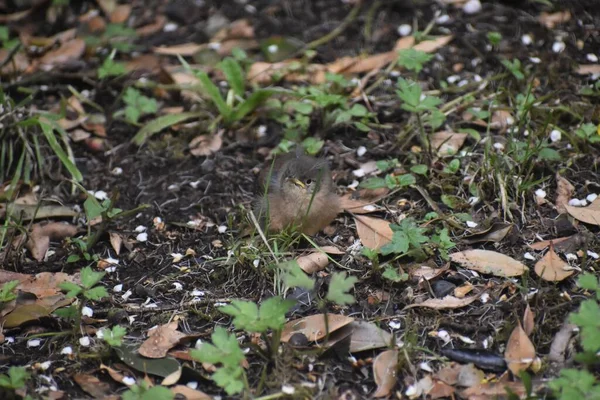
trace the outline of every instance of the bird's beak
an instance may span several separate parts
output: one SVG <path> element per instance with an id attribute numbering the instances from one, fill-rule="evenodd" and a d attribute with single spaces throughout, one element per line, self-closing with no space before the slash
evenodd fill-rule
<path id="1" fill-rule="evenodd" d="M 290 180 L 295 184 L 300 187 L 304 189 L 305 188 L 306 188 L 305 184 L 301 181 L 295 178 L 291 178 Z"/>

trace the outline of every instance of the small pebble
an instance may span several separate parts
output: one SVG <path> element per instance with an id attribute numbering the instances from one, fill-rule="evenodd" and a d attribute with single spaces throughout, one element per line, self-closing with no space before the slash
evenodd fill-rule
<path id="1" fill-rule="evenodd" d="M 410 35 L 412 31 L 412 29 L 411 25 L 407 24 L 403 24 L 399 26 L 398 25 L 397 31 L 399 35 L 403 37 L 406 36 Z"/>

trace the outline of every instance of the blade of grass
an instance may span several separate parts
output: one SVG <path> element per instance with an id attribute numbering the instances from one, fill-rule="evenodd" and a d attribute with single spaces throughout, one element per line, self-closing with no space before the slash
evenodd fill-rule
<path id="1" fill-rule="evenodd" d="M 162 116 L 150 121 L 139 130 L 132 140 L 132 142 L 138 145 L 141 145 L 147 141 L 150 137 L 166 128 L 189 119 L 201 117 L 205 115 L 203 112 L 186 112 L 179 114 L 173 114 Z"/>
<path id="2" fill-rule="evenodd" d="M 67 170 L 71 175 L 74 180 L 79 181 L 83 180 L 82 174 L 68 156 L 58 142 L 55 136 L 53 127 L 49 121 L 39 118 L 38 123 L 41 128 L 45 138 L 50 146 Z"/>

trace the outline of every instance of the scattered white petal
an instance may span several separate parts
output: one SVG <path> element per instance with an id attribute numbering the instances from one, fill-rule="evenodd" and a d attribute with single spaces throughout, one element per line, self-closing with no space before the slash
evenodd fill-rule
<path id="1" fill-rule="evenodd" d="M 195 297 L 201 297 L 205 296 L 205 292 L 200 290 L 195 289 L 190 293 Z"/>
<path id="2" fill-rule="evenodd" d="M 398 25 L 397 31 L 399 35 L 403 37 L 406 36 L 410 35 L 412 31 L 412 29 L 411 25 L 407 24 L 403 24 L 399 26 Z"/>
<path id="3" fill-rule="evenodd" d="M 89 336 L 84 336 L 80 338 L 79 339 L 79 344 L 84 347 L 89 347 L 91 342 L 91 340 Z"/>
<path id="4" fill-rule="evenodd" d="M 536 197 L 542 198 L 542 199 L 546 197 L 547 195 L 547 193 L 542 189 L 537 189 L 535 192 Z"/>
<path id="5" fill-rule="evenodd" d="M 267 51 L 270 53 L 275 53 L 279 50 L 278 45 L 274 44 L 267 46 Z"/>
<path id="6" fill-rule="evenodd" d="M 436 336 L 442 340 L 445 344 L 449 343 L 451 340 L 450 334 L 445 330 L 441 330 L 439 331 L 438 331 Z"/>
<path id="7" fill-rule="evenodd" d="M 473 206 L 473 205 L 477 205 L 475 204 L 479 203 L 480 199 L 479 197 L 473 196 L 468 199 L 468 203 Z"/>
<path id="8" fill-rule="evenodd" d="M 484 79 L 478 74 L 476 74 L 473 76 L 473 80 L 476 82 L 480 82 Z"/>
<path id="9" fill-rule="evenodd" d="M 282 385 L 281 390 L 281 392 L 287 395 L 292 395 L 295 393 L 295 389 L 293 386 L 289 385 Z"/>
<path id="10" fill-rule="evenodd" d="M 135 378 L 131 377 L 125 377 L 122 379 L 122 383 L 128 386 L 131 386 L 135 384 L 136 382 Z"/>
<path id="11" fill-rule="evenodd" d="M 587 201 L 591 203 L 595 201 L 597 199 L 598 195 L 594 193 L 590 194 L 586 197 L 586 199 Z"/>
<path id="12" fill-rule="evenodd" d="M 568 203 L 569 206 L 577 207 L 581 206 L 581 203 L 579 199 L 577 199 L 573 198 L 575 199 L 570 199 Z"/>
<path id="13" fill-rule="evenodd" d="M 488 293 L 484 293 L 479 299 L 481 303 L 485 303 L 484 304 L 488 302 L 490 297 Z"/>
<path id="14" fill-rule="evenodd" d="M 41 343 L 41 340 L 39 339 L 32 339 L 27 342 L 27 347 L 39 347 Z"/>
<path id="15" fill-rule="evenodd" d="M 570 253 L 565 254 L 565 256 L 568 261 L 576 261 L 578 258 L 576 254 Z"/>
<path id="16" fill-rule="evenodd" d="M 458 75 L 451 75 L 446 79 L 448 83 L 452 84 L 456 82 L 460 79 L 460 76 Z"/>
<path id="17" fill-rule="evenodd" d="M 368 212 L 372 212 L 378 210 L 376 209 L 378 208 L 373 205 L 365 205 L 367 206 L 363 206 L 363 210 L 367 211 Z"/>
<path id="18" fill-rule="evenodd" d="M 524 136 L 526 137 L 529 136 L 529 131 L 528 130 L 524 130 L 523 135 Z"/>
<path id="19" fill-rule="evenodd" d="M 211 42 L 209 43 L 208 44 L 208 48 L 217 51 L 215 50 L 219 50 L 221 47 L 221 43 L 217 42 Z"/>
<path id="20" fill-rule="evenodd" d="M 260 138 L 266 136 L 267 131 L 267 127 L 264 125 L 260 125 L 257 130 L 257 136 Z"/>
<path id="21" fill-rule="evenodd" d="M 350 185 L 346 186 L 350 189 L 356 189 L 358 187 L 359 183 L 359 181 L 357 180 L 353 180 L 353 181 Z"/>
<path id="22" fill-rule="evenodd" d="M 566 47 L 565 43 L 561 41 L 557 41 L 553 43 L 552 47 L 552 51 L 555 53 L 561 53 Z"/>
<path id="23" fill-rule="evenodd" d="M 580 199 L 580 206 L 583 207 L 587 206 L 587 201 L 584 199 Z"/>
<path id="24" fill-rule="evenodd" d="M 136 240 L 140 242 L 146 242 L 148 238 L 148 234 L 146 232 L 142 232 L 144 233 L 141 233 L 136 236 Z"/>
<path id="25" fill-rule="evenodd" d="M 362 157 L 365 153 L 366 155 L 367 150 L 365 146 L 360 146 L 356 151 L 356 153 L 358 157 Z"/>
<path id="26" fill-rule="evenodd" d="M 117 176 L 122 174 L 123 173 L 123 169 L 119 167 L 115 167 L 111 172 L 111 174 Z"/>
<path id="27" fill-rule="evenodd" d="M 594 55 L 596 54 L 588 53 L 586 56 L 586 57 L 589 62 L 596 63 L 598 62 L 598 56 Z"/>
<path id="28" fill-rule="evenodd" d="M 359 177 L 359 178 L 365 176 L 365 173 L 363 169 L 357 169 L 353 171 L 354 176 Z"/>
<path id="29" fill-rule="evenodd" d="M 176 184 L 172 184 L 167 187 L 167 189 L 170 191 L 175 191 L 179 190 L 179 186 Z"/>
<path id="30" fill-rule="evenodd" d="M 248 4 L 244 6 L 244 10 L 248 13 L 251 14 L 255 14 L 257 11 L 256 7 L 250 4 Z"/>
<path id="31" fill-rule="evenodd" d="M 557 142 L 561 140 L 561 133 L 560 131 L 555 129 L 556 130 L 552 130 L 550 134 L 550 140 L 553 142 Z"/>
<path id="32" fill-rule="evenodd" d="M 50 361 L 46 361 L 39 364 L 41 370 L 44 371 L 48 370 L 50 367 L 52 362 Z"/>
<path id="33" fill-rule="evenodd" d="M 175 263 L 176 263 L 182 260 L 182 259 L 186 256 L 180 253 L 172 253 L 170 254 L 173 259 L 172 262 Z"/>
<path id="34" fill-rule="evenodd" d="M 82 308 L 82 312 L 81 310 L 83 316 L 92 317 L 93 315 L 93 309 L 92 309 L 89 307 L 86 306 Z"/>
<path id="35" fill-rule="evenodd" d="M 96 331 L 96 337 L 99 339 L 103 339 L 104 337 L 104 330 L 102 329 L 100 329 Z"/>
<path id="36" fill-rule="evenodd" d="M 487 338 L 483 340 L 482 343 L 483 348 L 486 349 L 488 348 L 490 344 L 488 338 Z"/>
<path id="37" fill-rule="evenodd" d="M 190 382 L 186 383 L 186 386 L 194 390 L 196 390 L 198 387 L 198 382 L 196 381 L 188 381 Z"/>
<path id="38" fill-rule="evenodd" d="M 444 24 L 449 22 L 450 20 L 450 16 L 446 14 L 442 15 L 441 15 L 437 18 L 436 19 L 436 23 L 439 24 Z"/>
<path id="39" fill-rule="evenodd" d="M 416 387 L 415 385 L 411 385 L 406 389 L 405 394 L 406 396 L 410 398 L 417 396 L 418 392 Z"/>
<path id="40" fill-rule="evenodd" d="M 459 81 L 457 85 L 459 87 L 463 87 L 467 85 L 468 83 L 469 85 L 469 81 L 465 79 L 464 79 L 460 81 Z"/>
<path id="41" fill-rule="evenodd" d="M 164 25 L 163 30 L 165 32 L 172 32 L 176 30 L 177 30 L 178 26 L 176 23 L 172 23 L 172 22 Z"/>
<path id="42" fill-rule="evenodd" d="M 178 282 L 174 282 L 173 284 L 175 292 L 176 291 L 181 291 L 183 289 L 183 285 L 182 284 Z"/>
<path id="43" fill-rule="evenodd" d="M 533 41 L 533 40 L 530 34 L 526 34 L 522 36 L 521 39 L 522 44 L 526 46 L 530 45 Z"/>
<path id="44" fill-rule="evenodd" d="M 113 287 L 113 292 L 116 293 L 120 293 L 123 289 L 123 284 L 118 284 Z"/>
<path id="45" fill-rule="evenodd" d="M 222 307 L 228 305 L 228 303 L 224 302 L 216 302 L 215 304 L 214 302 L 214 307 Z"/>
<path id="46" fill-rule="evenodd" d="M 123 300 L 128 300 L 129 297 L 133 294 L 131 290 L 128 290 L 128 291 L 124 293 L 121 297 Z"/>
<path id="47" fill-rule="evenodd" d="M 459 335 L 458 338 L 463 342 L 467 344 L 475 344 L 475 341 L 470 338 L 469 338 L 465 336 Z"/>
<path id="48" fill-rule="evenodd" d="M 466 221 L 466 225 L 470 228 L 474 228 L 478 226 L 479 225 L 475 222 L 473 221 Z"/>
<path id="49" fill-rule="evenodd" d="M 482 6 L 480 1 L 478 0 L 468 0 L 463 6 L 463 11 L 467 14 L 474 14 L 478 13 L 482 10 Z"/>
<path id="50" fill-rule="evenodd" d="M 143 232 L 147 230 L 147 227 L 146 227 L 142 225 L 138 225 L 135 229 L 135 232 L 139 232 L 137 233 Z"/>
<path id="51" fill-rule="evenodd" d="M 598 259 L 599 258 L 599 254 L 595 252 L 588 250 L 587 251 L 587 255 L 594 259 Z"/>
<path id="52" fill-rule="evenodd" d="M 501 142 L 497 142 L 493 144 L 493 146 L 496 150 L 501 151 L 503 151 L 505 147 L 504 144 L 500 143 Z"/>
<path id="53" fill-rule="evenodd" d="M 225 233 L 227 230 L 227 226 L 223 225 L 220 226 L 219 225 L 217 229 L 219 233 Z"/>
<path id="54" fill-rule="evenodd" d="M 73 351 L 72 347 L 68 346 L 66 346 L 61 350 L 60 354 L 65 355 L 69 355 L 73 353 Z"/>
<path id="55" fill-rule="evenodd" d="M 389 327 L 395 330 L 397 330 L 401 328 L 401 324 L 400 322 L 401 321 L 393 320 L 388 323 L 388 325 Z"/>
<path id="56" fill-rule="evenodd" d="M 527 252 L 522 256 L 526 259 L 532 261 L 536 260 L 535 256 L 528 252 Z"/>
<path id="57" fill-rule="evenodd" d="M 108 198 L 108 194 L 105 191 L 99 190 L 100 191 L 92 192 L 94 197 L 98 200 L 102 201 L 107 199 Z"/>
<path id="58" fill-rule="evenodd" d="M 541 59 L 538 57 L 530 57 L 529 59 L 532 63 L 537 64 L 541 63 Z"/>
<path id="59" fill-rule="evenodd" d="M 5 342 L 8 344 L 13 344 L 15 341 L 14 337 L 8 336 L 9 337 L 5 337 Z"/>
<path id="60" fill-rule="evenodd" d="M 190 187 L 194 188 L 192 189 L 197 189 L 199 185 L 201 182 L 201 180 L 196 180 L 198 181 L 189 182 Z"/>
<path id="61" fill-rule="evenodd" d="M 425 362 L 421 362 L 419 365 L 419 368 L 422 370 L 433 373 L 433 370 L 429 364 L 430 363 Z"/>

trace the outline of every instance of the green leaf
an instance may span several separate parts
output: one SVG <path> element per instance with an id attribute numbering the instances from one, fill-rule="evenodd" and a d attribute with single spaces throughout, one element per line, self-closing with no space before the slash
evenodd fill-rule
<path id="1" fill-rule="evenodd" d="M 75 181 L 82 181 L 83 178 L 81 173 L 59 144 L 54 134 L 53 130 L 53 126 L 49 123 L 40 119 L 37 120 L 37 121 L 42 130 L 44 136 L 46 140 L 56 155 Z"/>
<path id="2" fill-rule="evenodd" d="M 404 254 L 408 252 L 409 246 L 410 244 L 408 236 L 405 232 L 401 231 L 397 231 L 393 233 L 391 241 L 383 246 L 382 246 L 380 250 L 382 255 L 397 254 Z"/>
<path id="3" fill-rule="evenodd" d="M 397 270 L 394 268 L 386 267 L 382 275 L 382 277 L 396 283 L 401 282 L 407 281 L 408 279 L 408 274 L 406 273 L 399 274 Z"/>
<path id="4" fill-rule="evenodd" d="M 296 260 L 292 260 L 278 265 L 278 266 L 283 272 L 283 278 L 285 285 L 291 288 L 294 287 L 299 287 L 303 288 L 307 290 L 312 290 L 314 287 L 314 281 L 304 273 L 305 272 L 301 269 Z"/>
<path id="5" fill-rule="evenodd" d="M 259 320 L 259 309 L 255 302 L 248 301 L 234 300 L 229 304 L 219 308 L 220 311 L 226 314 L 233 316 L 233 323 L 237 329 L 244 330 L 251 332 L 262 332 L 266 331 L 266 327 L 263 327 Z"/>
<path id="6" fill-rule="evenodd" d="M 441 197 L 442 202 L 447 206 L 452 209 L 455 209 L 462 203 L 460 198 L 456 196 L 448 195 L 443 194 Z"/>
<path id="7" fill-rule="evenodd" d="M 408 49 L 404 49 L 399 51 L 398 63 L 402 66 L 409 70 L 414 71 L 418 73 L 422 70 L 424 64 L 430 61 L 434 56 L 413 48 Z"/>
<path id="8" fill-rule="evenodd" d="M 92 194 L 88 194 L 86 199 L 84 203 L 84 209 L 88 222 L 95 218 L 99 217 L 105 210 L 105 209 Z"/>
<path id="9" fill-rule="evenodd" d="M 83 288 L 78 285 L 75 284 L 70 282 L 62 282 L 58 285 L 60 289 L 67 292 L 66 295 L 69 298 L 73 298 L 77 297 L 77 295 L 83 291 Z"/>
<path id="10" fill-rule="evenodd" d="M 310 115 L 313 111 L 313 107 L 311 103 L 310 102 L 296 101 L 289 101 L 285 103 L 285 109 L 290 108 L 304 115 Z"/>
<path id="11" fill-rule="evenodd" d="M 127 332 L 125 328 L 119 325 L 117 325 L 110 329 L 106 328 L 102 330 L 103 336 L 103 340 L 107 342 L 110 346 L 117 347 L 121 346 L 123 337 L 125 336 Z"/>
<path id="12" fill-rule="evenodd" d="M 428 171 L 428 169 L 427 165 L 419 164 L 420 165 L 415 165 L 410 168 L 410 171 L 416 174 L 422 175 L 426 175 Z"/>
<path id="13" fill-rule="evenodd" d="M 244 383 L 242 378 L 243 374 L 243 370 L 241 366 L 233 367 L 227 366 L 229 367 L 219 368 L 212 376 L 212 378 L 218 386 L 222 387 L 230 396 L 240 393 L 244 388 Z"/>
<path id="14" fill-rule="evenodd" d="M 193 350 L 191 353 L 192 357 L 199 361 L 214 364 L 222 364 L 227 367 L 238 367 L 245 357 L 234 334 L 228 334 L 227 330 L 221 326 L 217 326 L 214 331 L 211 337 L 213 344 L 207 343 L 202 344 L 199 350 Z"/>
<path id="15" fill-rule="evenodd" d="M 20 283 L 20 281 L 16 280 L 12 280 L 14 281 L 10 281 L 3 284 L 1 289 L 0 290 L 0 302 L 8 302 L 13 300 L 16 298 L 16 294 L 13 292 Z"/>
<path id="16" fill-rule="evenodd" d="M 324 144 L 324 140 L 319 140 L 313 137 L 307 137 L 307 138 L 303 140 L 302 145 L 306 150 L 308 154 L 313 155 L 315 155 L 320 151 Z"/>
<path id="17" fill-rule="evenodd" d="M 102 65 L 98 70 L 98 78 L 101 79 L 112 76 L 119 76 L 124 75 L 127 71 L 125 64 L 118 62 L 114 61 L 111 57 L 105 59 Z"/>
<path id="18" fill-rule="evenodd" d="M 228 57 L 221 62 L 220 67 L 224 74 L 228 83 L 236 95 L 243 97 L 245 90 L 245 81 L 244 74 L 241 67 L 237 61 L 234 58 Z"/>
<path id="19" fill-rule="evenodd" d="M 361 182 L 359 186 L 360 188 L 373 189 L 383 188 L 387 186 L 386 183 L 385 179 L 377 177 L 371 177 Z"/>
<path id="20" fill-rule="evenodd" d="M 538 156 L 540 160 L 553 161 L 561 161 L 562 159 L 559 152 L 553 149 L 548 147 L 545 147 L 540 150 Z"/>
<path id="21" fill-rule="evenodd" d="M 219 88 L 214 84 L 206 72 L 202 71 L 195 71 L 195 75 L 197 76 L 201 83 L 205 93 L 207 94 L 217 108 L 220 114 L 226 122 L 231 120 L 232 110 L 226 102 L 221 95 Z"/>
<path id="22" fill-rule="evenodd" d="M 261 304 L 259 313 L 260 319 L 265 326 L 274 330 L 281 330 L 286 322 L 286 314 L 295 303 L 295 301 L 290 299 L 283 299 L 278 296 L 274 296 L 266 300 Z"/>
<path id="23" fill-rule="evenodd" d="M 331 301 L 339 305 L 353 304 L 355 301 L 354 297 L 348 293 L 354 286 L 354 284 L 359 280 L 353 276 L 346 277 L 345 271 L 340 273 L 335 273 L 333 274 L 329 285 L 329 289 L 326 298 Z"/>
<path id="24" fill-rule="evenodd" d="M 585 351 L 595 353 L 600 351 L 600 308 L 598 304 L 595 300 L 587 300 L 582 302 L 578 313 L 572 313 L 570 316 L 570 321 L 581 328 L 582 344 Z"/>
<path id="25" fill-rule="evenodd" d="M 244 101 L 237 106 L 235 108 L 231 114 L 230 119 L 231 122 L 239 121 L 262 104 L 265 101 L 272 96 L 275 91 L 266 89 L 262 89 L 255 91 Z"/>
<path id="26" fill-rule="evenodd" d="M 137 145 L 141 145 L 147 141 L 150 137 L 166 128 L 171 126 L 193 118 L 198 118 L 204 115 L 204 113 L 198 112 L 185 112 L 180 114 L 171 114 L 162 116 L 150 121 L 139 130 L 131 141 Z"/>
<path id="27" fill-rule="evenodd" d="M 102 280 L 106 273 L 93 271 L 91 267 L 86 267 L 81 270 L 81 279 L 82 285 L 86 290 L 93 287 Z"/>
<path id="28" fill-rule="evenodd" d="M 84 292 L 85 297 L 90 300 L 96 301 L 100 300 L 109 296 L 109 295 L 106 288 L 102 286 L 98 286 L 93 288 L 89 289 Z"/>
<path id="29" fill-rule="evenodd" d="M 363 117 L 368 115 L 368 111 L 366 107 L 360 104 L 354 104 L 350 110 L 348 111 L 351 116 L 358 117 Z"/>
<path id="30" fill-rule="evenodd" d="M 587 290 L 599 291 L 599 289 L 600 289 L 598 280 L 595 275 L 589 273 L 585 273 L 578 278 L 578 283 L 581 288 Z"/>
<path id="31" fill-rule="evenodd" d="M 30 376 L 25 367 L 13 367 L 15 366 L 9 368 L 8 375 L 0 375 L 0 386 L 9 389 L 20 389 L 24 387 L 26 383 Z"/>

